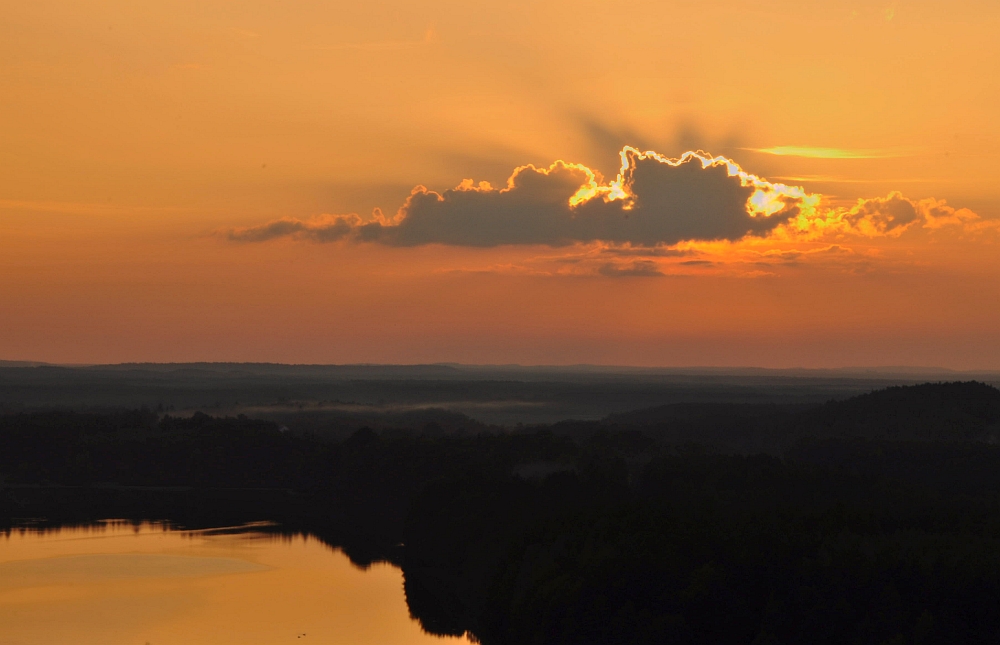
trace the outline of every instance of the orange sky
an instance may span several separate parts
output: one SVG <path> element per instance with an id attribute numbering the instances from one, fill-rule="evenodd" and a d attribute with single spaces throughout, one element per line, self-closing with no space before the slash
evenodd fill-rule
<path id="1" fill-rule="evenodd" d="M 218 360 L 304 362 L 482 362 L 801 366 L 894 365 L 1000 368 L 1000 122 L 1000 7 L 993 1 L 667 2 L 371 2 L 153 2 L 44 0 L 0 2 L 0 358 L 74 362 Z M 696 148 L 729 159 L 758 178 L 778 212 L 727 211 L 716 198 L 746 199 L 739 180 L 719 165 L 673 172 L 667 161 Z M 634 164 L 616 184 L 624 145 L 662 154 Z M 589 168 L 596 176 L 586 199 L 570 208 L 569 200 Z M 418 184 L 427 191 L 403 203 Z"/>

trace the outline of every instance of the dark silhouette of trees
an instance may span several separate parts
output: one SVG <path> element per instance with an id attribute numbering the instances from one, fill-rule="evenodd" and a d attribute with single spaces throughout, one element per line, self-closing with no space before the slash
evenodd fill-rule
<path id="1" fill-rule="evenodd" d="M 408 607 L 428 632 L 447 634 L 471 633 L 486 645 L 545 643 L 895 643 L 994 643 L 1000 628 L 1000 492 L 1000 391 L 980 383 L 957 383 L 894 388 L 820 406 L 738 405 L 672 405 L 612 417 L 601 422 L 569 422 L 508 432 L 453 432 L 424 420 L 409 428 L 358 431 L 342 441 L 285 431 L 275 423 L 245 418 L 171 417 L 145 410 L 92 412 L 38 411 L 0 416 L 0 522 L 10 526 L 25 516 L 72 523 L 111 517 L 166 519 L 190 526 L 272 520 L 282 531 L 311 533 L 344 550 L 358 565 L 383 560 L 402 566 Z"/>

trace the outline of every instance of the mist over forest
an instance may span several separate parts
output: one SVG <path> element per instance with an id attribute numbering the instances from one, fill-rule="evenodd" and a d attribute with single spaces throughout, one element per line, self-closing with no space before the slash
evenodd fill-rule
<path id="1" fill-rule="evenodd" d="M 108 408 L 144 408 L 186 417 L 198 411 L 212 414 L 272 419 L 295 429 L 315 431 L 352 431 L 364 426 L 413 426 L 433 416 L 438 422 L 459 423 L 454 414 L 470 417 L 462 423 L 510 426 L 557 422 L 568 419 L 599 420 L 609 415 L 672 403 L 817 403 L 850 397 L 882 387 L 942 381 L 969 380 L 1000 383 L 1000 373 L 952 371 L 938 368 L 867 368 L 828 370 L 691 368 L 638 368 L 595 366 L 485 366 L 450 364 L 418 365 L 296 365 L 237 363 L 142 363 L 84 366 L 64 366 L 0 360 L 0 412 L 53 408 L 82 410 Z"/>

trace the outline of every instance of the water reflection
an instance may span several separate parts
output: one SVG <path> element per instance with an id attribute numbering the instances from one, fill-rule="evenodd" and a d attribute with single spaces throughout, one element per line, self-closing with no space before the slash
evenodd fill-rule
<path id="1" fill-rule="evenodd" d="M 47 644 L 53 643 L 154 645 L 315 643 L 404 645 L 429 644 L 463 645 L 467 639 L 444 639 L 426 634 L 409 615 L 404 597 L 401 571 L 387 564 L 376 564 L 364 570 L 352 565 L 344 554 L 307 535 L 277 535 L 264 526 L 192 531 L 176 530 L 165 524 L 106 522 L 97 525 L 49 530 L 15 530 L 0 539 L 0 643 Z"/>

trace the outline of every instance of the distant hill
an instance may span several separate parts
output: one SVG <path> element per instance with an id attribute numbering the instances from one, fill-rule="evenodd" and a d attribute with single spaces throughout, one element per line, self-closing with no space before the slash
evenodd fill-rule
<path id="1" fill-rule="evenodd" d="M 127 363 L 89 366 L 89 370 L 110 372 L 135 371 L 181 374 L 216 374 L 223 375 L 325 377 L 356 379 L 361 378 L 422 378 L 451 376 L 458 372 L 454 367 L 438 364 L 390 365 L 374 364 L 354 364 L 334 365 L 312 364 L 250 363 L 224 362 L 196 362 L 192 363 Z"/>
<path id="2" fill-rule="evenodd" d="M 1000 390 L 984 383 L 970 381 L 889 387 L 840 401 L 831 401 L 822 405 L 679 403 L 606 416 L 601 425 L 610 429 L 637 429 L 654 438 L 671 443 L 698 443 L 743 453 L 761 452 L 782 453 L 801 440 L 832 439 L 862 439 L 872 441 L 958 441 L 995 442 L 1000 440 Z"/>
<path id="3" fill-rule="evenodd" d="M 811 436 L 854 437 L 876 440 L 995 441 L 1000 433 L 1000 390 L 987 384 L 972 382 L 932 383 L 910 386 L 891 387 L 842 401 L 828 403 L 815 410 L 804 413 L 799 420 L 800 429 Z"/>
<path id="4" fill-rule="evenodd" d="M 13 368 L 34 367 L 38 367 L 48 365 L 48 363 L 28 361 L 22 361 L 0 360 L 0 368 Z"/>

